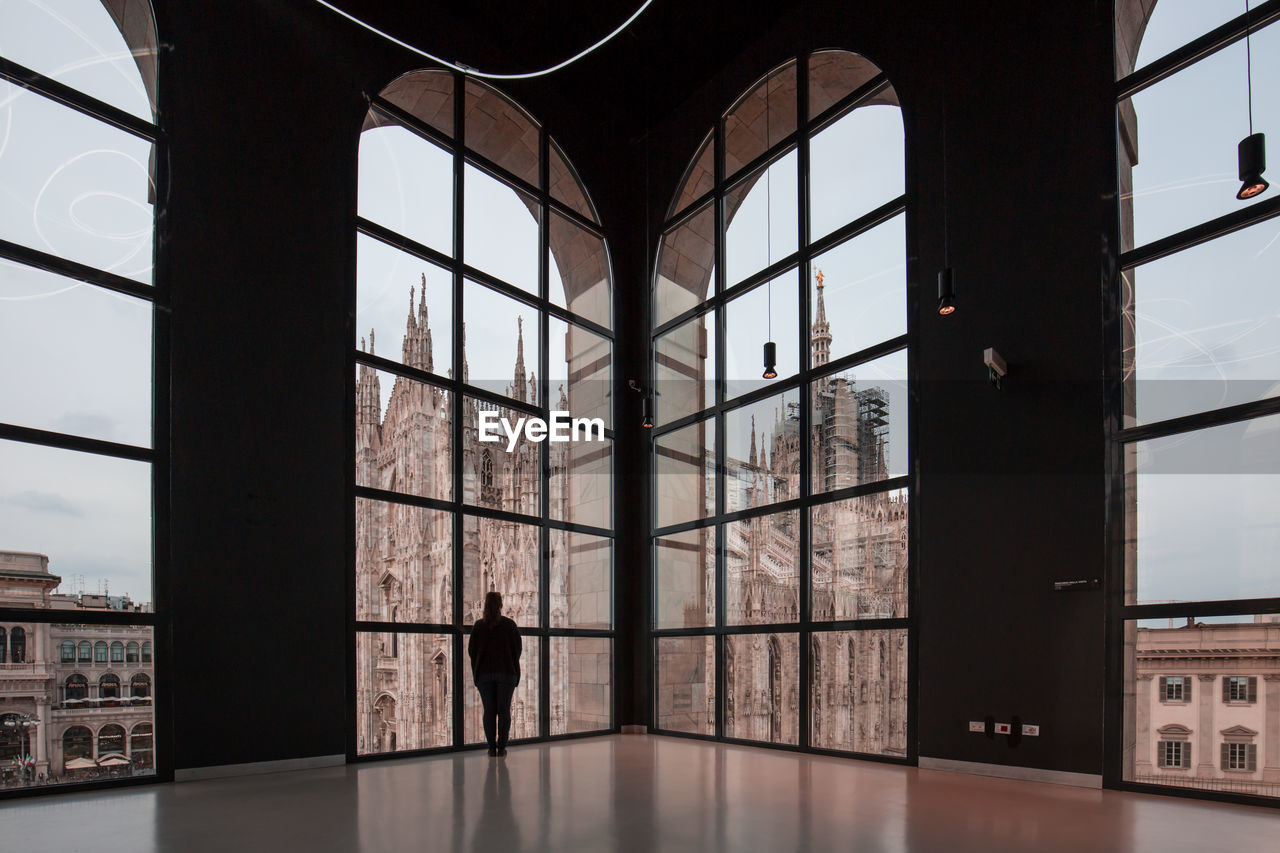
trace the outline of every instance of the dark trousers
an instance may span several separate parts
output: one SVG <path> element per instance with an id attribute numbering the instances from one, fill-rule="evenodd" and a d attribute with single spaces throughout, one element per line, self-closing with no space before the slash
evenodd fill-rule
<path id="1" fill-rule="evenodd" d="M 475 681 L 483 706 L 483 725 L 487 743 L 490 748 L 504 749 L 507 743 L 511 724 L 511 703 L 517 683 L 506 676 L 494 675 L 479 675 Z"/>

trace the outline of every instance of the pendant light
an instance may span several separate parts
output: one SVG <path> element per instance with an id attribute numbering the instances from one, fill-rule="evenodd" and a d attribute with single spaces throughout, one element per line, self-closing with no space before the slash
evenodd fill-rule
<path id="1" fill-rule="evenodd" d="M 942 114 L 943 122 L 942 167 L 942 184 L 944 223 L 944 265 L 938 274 L 938 313 L 942 316 L 949 316 L 956 311 L 954 276 L 953 271 L 949 264 L 949 212 L 947 188 L 948 171 L 947 166 L 948 155 L 947 146 L 947 114 L 944 106 Z"/>
<path id="2" fill-rule="evenodd" d="M 771 323 L 772 319 L 772 278 L 766 283 L 767 295 L 767 313 L 768 339 L 763 348 L 763 361 L 764 369 L 762 375 L 763 379 L 774 379 L 778 375 L 776 367 L 776 344 L 773 340 Z M 765 171 L 766 187 L 766 240 L 767 268 L 772 265 L 771 244 L 771 166 L 767 166 Z M 766 131 L 764 143 L 767 152 L 771 143 L 770 120 L 770 90 L 772 79 L 771 74 L 766 80 L 764 89 L 765 103 Z"/>
<path id="3" fill-rule="evenodd" d="M 1240 200 L 1247 200 L 1258 196 L 1268 188 L 1269 184 L 1262 175 L 1265 170 L 1265 133 L 1253 133 L 1252 112 L 1251 56 L 1251 29 L 1249 3 L 1245 1 L 1246 28 L 1245 33 L 1249 135 L 1238 144 L 1238 176 L 1242 184 L 1235 197 Z"/>

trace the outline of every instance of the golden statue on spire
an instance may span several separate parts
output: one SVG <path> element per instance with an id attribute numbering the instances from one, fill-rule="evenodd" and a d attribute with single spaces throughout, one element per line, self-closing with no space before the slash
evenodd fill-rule
<path id="1" fill-rule="evenodd" d="M 824 287 L 824 283 L 825 275 L 821 269 L 817 269 L 816 274 L 817 289 L 821 289 Z"/>

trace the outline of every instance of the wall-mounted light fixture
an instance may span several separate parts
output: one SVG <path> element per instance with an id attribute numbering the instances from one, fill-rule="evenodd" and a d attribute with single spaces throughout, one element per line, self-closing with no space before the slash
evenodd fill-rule
<path id="1" fill-rule="evenodd" d="M 1235 197 L 1240 200 L 1247 200 L 1258 196 L 1268 188 L 1269 184 L 1262 175 L 1265 170 L 1265 134 L 1253 132 L 1252 111 L 1251 55 L 1251 29 L 1249 4 L 1246 0 L 1246 27 L 1245 34 L 1249 135 L 1238 144 L 1238 177 L 1242 184 Z"/>

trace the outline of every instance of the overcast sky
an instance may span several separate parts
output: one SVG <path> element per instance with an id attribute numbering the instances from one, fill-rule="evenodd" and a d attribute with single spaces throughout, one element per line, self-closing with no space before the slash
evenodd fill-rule
<path id="1" fill-rule="evenodd" d="M 1274 394 L 1280 377 L 1280 289 L 1275 288 L 1280 222 L 1272 221 L 1136 270 L 1139 419 L 1150 420 Z M 0 261 L 0 358 L 13 368 L 0 376 L 0 420 L 144 446 L 150 445 L 150 308 L 141 302 Z M 152 214 L 147 200 L 149 144 L 6 83 L 0 85 L 0 236 L 147 283 L 151 279 Z M 1222 451 L 1190 452 L 1195 438 L 1170 439 L 1141 448 L 1139 599 L 1143 600 L 1276 594 L 1280 585 L 1269 556 L 1280 551 L 1276 521 L 1279 430 L 1270 419 L 1237 427 Z M 150 600 L 150 499 L 145 465 L 0 442 L 0 548 L 49 553 L 54 572 Z M 1234 199 L 1237 142 L 1248 132 L 1241 42 L 1137 95 L 1139 162 L 1134 171 L 1135 238 L 1138 246 L 1242 206 Z M 145 118 L 151 111 L 132 59 L 106 11 L 82 0 L 0 0 L 0 54 Z M 901 122 L 894 108 L 870 107 L 858 111 L 813 138 L 811 230 L 816 238 L 902 192 Z M 360 150 L 359 213 L 447 253 L 451 252 L 450 157 L 400 128 L 366 132 Z M 834 359 L 905 331 L 905 241 L 900 217 L 816 260 L 823 272 Z M 362 338 L 375 328 L 379 353 L 398 360 L 412 288 L 425 278 L 437 373 L 448 374 L 451 354 L 451 280 L 446 272 L 362 236 L 358 243 L 358 324 Z M 510 190 L 469 167 L 467 175 L 467 262 L 530 291 L 536 288 L 537 226 L 524 203 Z M 814 288 L 793 271 L 729 304 L 726 376 L 736 393 L 759 382 L 761 344 L 773 334 L 784 376 L 799 366 L 799 287 Z M 752 188 L 729 226 L 727 272 L 731 285 L 796 248 L 794 155 L 789 155 Z M 467 358 L 472 381 L 500 391 L 513 380 L 516 324 L 523 319 L 526 369 L 538 370 L 537 313 L 528 305 L 470 283 L 466 292 Z M 1141 48 L 1139 67 L 1242 11 L 1240 3 L 1161 0 Z M 1280 139 L 1280 25 L 1253 35 L 1254 128 Z M 876 384 L 890 393 L 890 464 L 895 472 L 906 470 L 905 357 L 893 356 L 850 372 L 860 388 Z M 563 328 L 548 341 L 553 383 L 565 374 Z M 728 453 L 745 455 L 750 423 L 730 431 Z M 775 400 L 755 405 L 758 427 L 783 407 Z M 562 285 L 552 263 L 552 296 L 562 301 Z"/>

